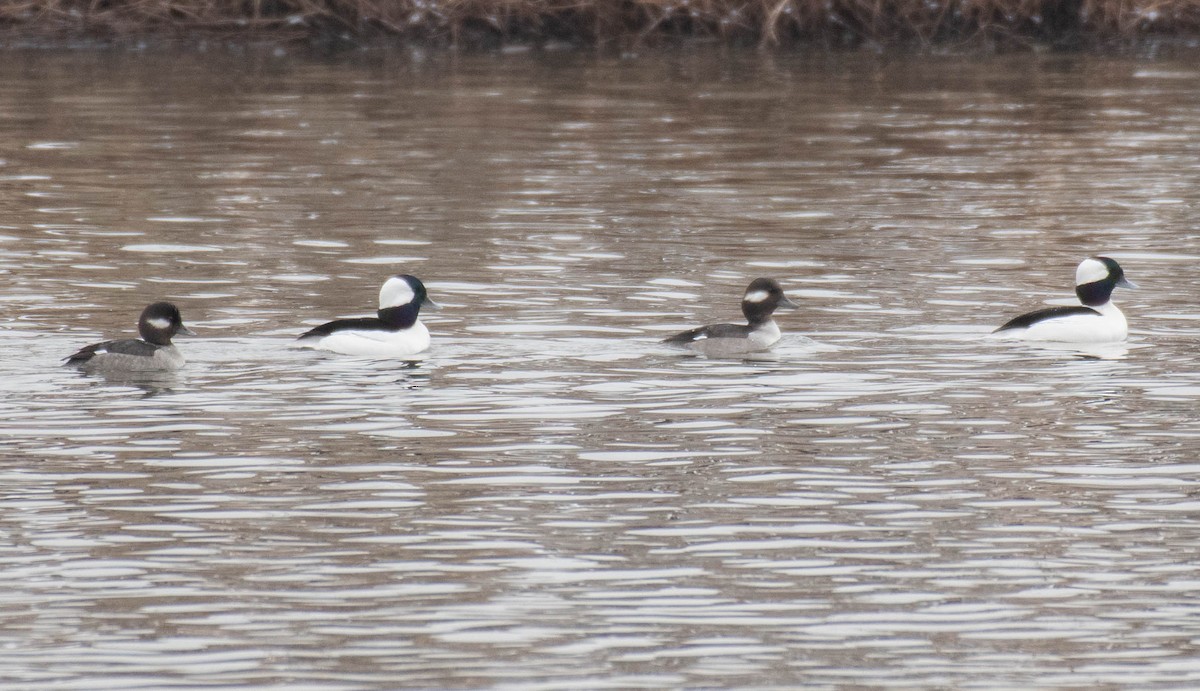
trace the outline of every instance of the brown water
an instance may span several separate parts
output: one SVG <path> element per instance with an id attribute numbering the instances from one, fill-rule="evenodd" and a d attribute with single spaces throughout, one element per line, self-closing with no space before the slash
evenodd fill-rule
<path id="1" fill-rule="evenodd" d="M 624 60 L 582 55 L 372 56 L 323 61 L 293 57 L 151 53 L 8 53 L 0 70 L 0 680 L 5 688 L 585 688 L 648 687 L 1176 688 L 1200 685 L 1200 415 L 1200 273 L 1200 70 L 1194 57 L 1143 60 L 1074 56 L 945 57 L 650 55 Z M 1070 298 L 1075 263 L 1098 252 L 1118 258 L 1142 290 L 1117 293 L 1133 329 L 1128 346 L 1090 353 L 990 342 L 982 336 L 1016 313 Z M 381 280 L 401 270 L 420 275 L 446 309 L 425 319 L 435 338 L 429 357 L 411 366 L 294 351 L 290 340 L 312 323 L 371 312 Z M 175 301 L 200 337 L 178 342 L 190 363 L 178 377 L 138 385 L 83 376 L 58 364 L 79 345 L 130 334 L 138 311 L 156 298 Z M 779 316 L 786 337 L 771 355 L 740 362 L 683 357 L 656 344 L 673 330 L 734 317 L 743 286 L 759 274 L 777 277 L 803 310 Z"/>

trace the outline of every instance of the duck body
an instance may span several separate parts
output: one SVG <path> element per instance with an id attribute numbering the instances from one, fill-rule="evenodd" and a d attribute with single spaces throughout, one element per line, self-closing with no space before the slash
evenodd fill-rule
<path id="1" fill-rule="evenodd" d="M 412 355 L 426 351 L 431 345 L 431 336 L 426 326 L 418 320 L 406 327 L 395 328 L 383 320 L 376 318 L 336 320 L 310 330 L 300 337 L 299 341 L 302 346 L 346 355 L 376 357 L 392 357 Z"/>

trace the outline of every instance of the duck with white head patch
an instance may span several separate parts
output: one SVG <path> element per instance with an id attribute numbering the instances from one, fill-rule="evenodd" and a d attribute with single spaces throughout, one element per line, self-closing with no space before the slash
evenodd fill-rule
<path id="1" fill-rule="evenodd" d="M 171 340 L 177 334 L 196 335 L 183 324 L 180 312 L 176 306 L 168 302 L 156 302 L 146 307 L 139 317 L 138 328 L 141 339 L 128 339 L 108 341 L 87 346 L 65 359 L 65 364 L 78 367 L 86 372 L 108 374 L 173 371 L 182 367 L 186 362 Z"/>
<path id="2" fill-rule="evenodd" d="M 747 321 L 746 325 L 723 323 L 704 326 L 677 334 L 663 340 L 667 344 L 685 347 L 695 352 L 712 357 L 726 357 L 767 350 L 781 338 L 781 331 L 771 316 L 778 309 L 798 309 L 797 305 L 786 297 L 781 287 L 775 280 L 767 278 L 757 278 L 749 284 L 742 299 L 741 308 Z"/>
<path id="3" fill-rule="evenodd" d="M 433 312 L 441 307 L 429 299 L 424 284 L 415 276 L 404 274 L 389 278 L 380 289 L 377 317 L 335 320 L 312 329 L 301 335 L 298 340 L 301 346 L 343 354 L 373 357 L 400 357 L 418 354 L 430 347 L 430 334 L 418 317 L 422 307 Z"/>
<path id="4" fill-rule="evenodd" d="M 1076 293 L 1082 305 L 1046 308 L 1022 315 L 1007 322 L 993 333 L 999 337 L 1029 340 L 1081 343 L 1105 343 L 1122 341 L 1127 337 L 1128 329 L 1125 316 L 1110 299 L 1115 287 L 1136 288 L 1125 276 L 1123 270 L 1115 260 L 1107 257 L 1092 257 L 1080 263 L 1076 272 Z"/>

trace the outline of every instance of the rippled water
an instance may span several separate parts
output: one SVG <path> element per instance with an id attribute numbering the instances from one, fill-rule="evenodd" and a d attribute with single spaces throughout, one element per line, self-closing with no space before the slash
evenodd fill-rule
<path id="1" fill-rule="evenodd" d="M 289 688 L 1076 687 L 1198 685 L 1200 486 L 1198 206 L 1200 202 L 1200 72 L 1193 58 L 1143 60 L 1051 55 L 978 58 L 649 54 L 625 60 L 586 55 L 373 56 L 320 60 L 292 57 L 293 56 L 13 53 L 0 62 L 0 440 L 0 678 L 8 688 L 140 688 L 283 685 Z M 1133 329 L 1127 346 L 1091 352 L 990 342 L 982 336 L 1017 312 L 1070 300 L 1075 263 L 1097 252 L 1116 257 L 1143 289 L 1117 293 Z M 427 358 L 411 364 L 364 361 L 291 349 L 295 334 L 335 316 L 370 314 L 381 280 L 401 270 L 420 275 L 446 310 L 424 318 L 436 340 Z M 148 382 L 102 380 L 59 367 L 59 360 L 88 342 L 130 334 L 142 305 L 172 299 L 201 337 L 178 341 L 190 364 L 179 376 Z M 734 318 L 746 282 L 773 275 L 804 309 L 779 316 L 786 338 L 772 353 L 744 361 L 695 359 L 660 347 L 658 338 L 691 325 Z"/>

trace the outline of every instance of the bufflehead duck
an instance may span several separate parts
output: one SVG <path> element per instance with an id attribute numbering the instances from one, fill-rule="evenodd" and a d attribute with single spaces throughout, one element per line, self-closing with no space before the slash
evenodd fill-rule
<path id="1" fill-rule="evenodd" d="M 380 289 L 378 317 L 335 320 L 312 329 L 301 335 L 298 340 L 301 346 L 350 355 L 389 357 L 413 355 L 426 350 L 430 344 L 430 334 L 418 317 L 422 306 L 434 312 L 442 308 L 428 298 L 426 288 L 417 277 L 409 275 L 399 275 L 388 279 Z"/>
<path id="2" fill-rule="evenodd" d="M 170 340 L 177 334 L 196 335 L 183 324 L 180 312 L 176 306 L 168 302 L 156 302 L 146 307 L 139 317 L 138 329 L 141 340 L 135 339 L 113 340 L 87 346 L 65 359 L 65 365 L 77 366 L 88 372 L 112 373 L 127 372 L 157 372 L 177 370 L 185 364 L 185 360 Z"/>
<path id="3" fill-rule="evenodd" d="M 1082 305 L 1046 308 L 1025 314 L 1010 320 L 994 332 L 1001 337 L 1048 341 L 1097 343 L 1121 341 L 1126 338 L 1128 330 L 1125 315 L 1109 300 L 1115 287 L 1136 288 L 1135 284 L 1126 279 L 1123 270 L 1115 260 L 1105 257 L 1093 257 L 1080 262 L 1076 272 L 1076 293 Z"/>
<path id="4" fill-rule="evenodd" d="M 736 355 L 768 349 L 781 338 L 780 329 L 771 317 L 776 308 L 797 309 L 798 305 L 790 301 L 776 281 L 768 278 L 757 278 L 749 284 L 742 299 L 741 308 L 748 324 L 742 325 L 725 323 L 709 325 L 680 333 L 665 339 L 664 343 L 685 347 L 702 354 L 715 357 Z"/>

